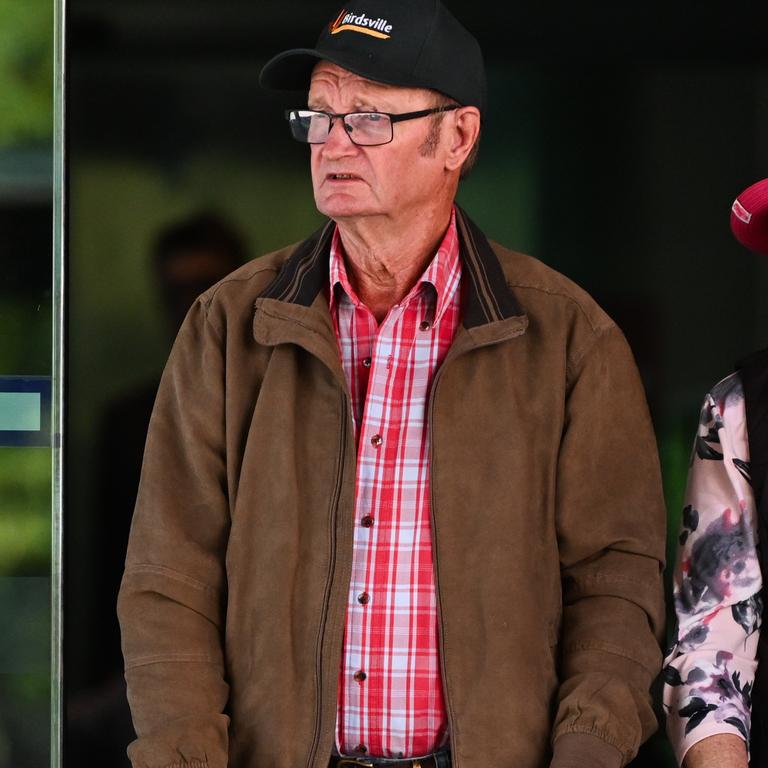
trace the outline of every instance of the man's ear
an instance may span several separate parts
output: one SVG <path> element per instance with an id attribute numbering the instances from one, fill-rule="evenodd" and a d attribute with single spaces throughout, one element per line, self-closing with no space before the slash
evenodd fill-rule
<path id="1" fill-rule="evenodd" d="M 446 170 L 452 171 L 461 168 L 464 162 L 469 155 L 480 133 L 480 112 L 476 107 L 466 106 L 448 113 L 450 118 L 447 126 L 449 130 L 449 140 L 445 160 Z"/>

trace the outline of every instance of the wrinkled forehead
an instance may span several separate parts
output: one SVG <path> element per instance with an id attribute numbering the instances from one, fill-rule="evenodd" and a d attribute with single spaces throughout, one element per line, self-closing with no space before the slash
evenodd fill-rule
<path id="1" fill-rule="evenodd" d="M 311 77 L 309 93 L 309 102 L 331 98 L 337 98 L 347 102 L 351 101 L 374 100 L 394 105 L 405 103 L 418 99 L 423 100 L 425 94 L 431 93 L 427 89 L 398 86 L 377 82 L 345 69 L 327 60 L 320 60 L 314 67 Z"/>

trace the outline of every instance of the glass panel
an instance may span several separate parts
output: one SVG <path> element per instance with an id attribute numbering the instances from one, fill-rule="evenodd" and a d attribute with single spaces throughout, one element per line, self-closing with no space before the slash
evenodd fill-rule
<path id="1" fill-rule="evenodd" d="M 0 1 L 0 241 L 2 245 L 2 277 L 0 281 L 0 617 L 4 625 L 0 637 L 0 766 L 39 768 L 57 757 L 50 740 L 52 679 L 51 651 L 52 537 L 52 349 L 54 302 L 52 255 L 54 104 L 54 0 Z"/>

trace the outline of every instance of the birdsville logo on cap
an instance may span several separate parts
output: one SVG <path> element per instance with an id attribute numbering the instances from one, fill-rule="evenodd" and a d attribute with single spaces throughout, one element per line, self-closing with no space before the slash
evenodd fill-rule
<path id="1" fill-rule="evenodd" d="M 737 198 L 732 205 L 732 210 L 735 216 L 747 225 L 751 222 L 752 214 L 744 208 L 741 204 Z"/>
<path id="2" fill-rule="evenodd" d="M 393 26 L 389 23 L 387 19 L 380 18 L 374 19 L 367 17 L 364 13 L 360 14 L 343 9 L 336 20 L 331 24 L 330 31 L 333 35 L 346 31 L 357 32 L 381 39 L 389 39 Z"/>

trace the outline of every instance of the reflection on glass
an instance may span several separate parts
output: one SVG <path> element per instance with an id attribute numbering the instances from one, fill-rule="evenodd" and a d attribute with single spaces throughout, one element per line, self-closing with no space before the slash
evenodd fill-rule
<path id="1" fill-rule="evenodd" d="M 0 767 L 37 768 L 49 764 L 51 672 L 50 660 L 51 524 L 51 347 L 52 297 L 51 252 L 53 102 L 53 0 L 26 0 L 22 2 L 0 2 L 0 239 L 2 274 L 0 284 L 0 619 L 4 625 L 0 637 Z"/>

